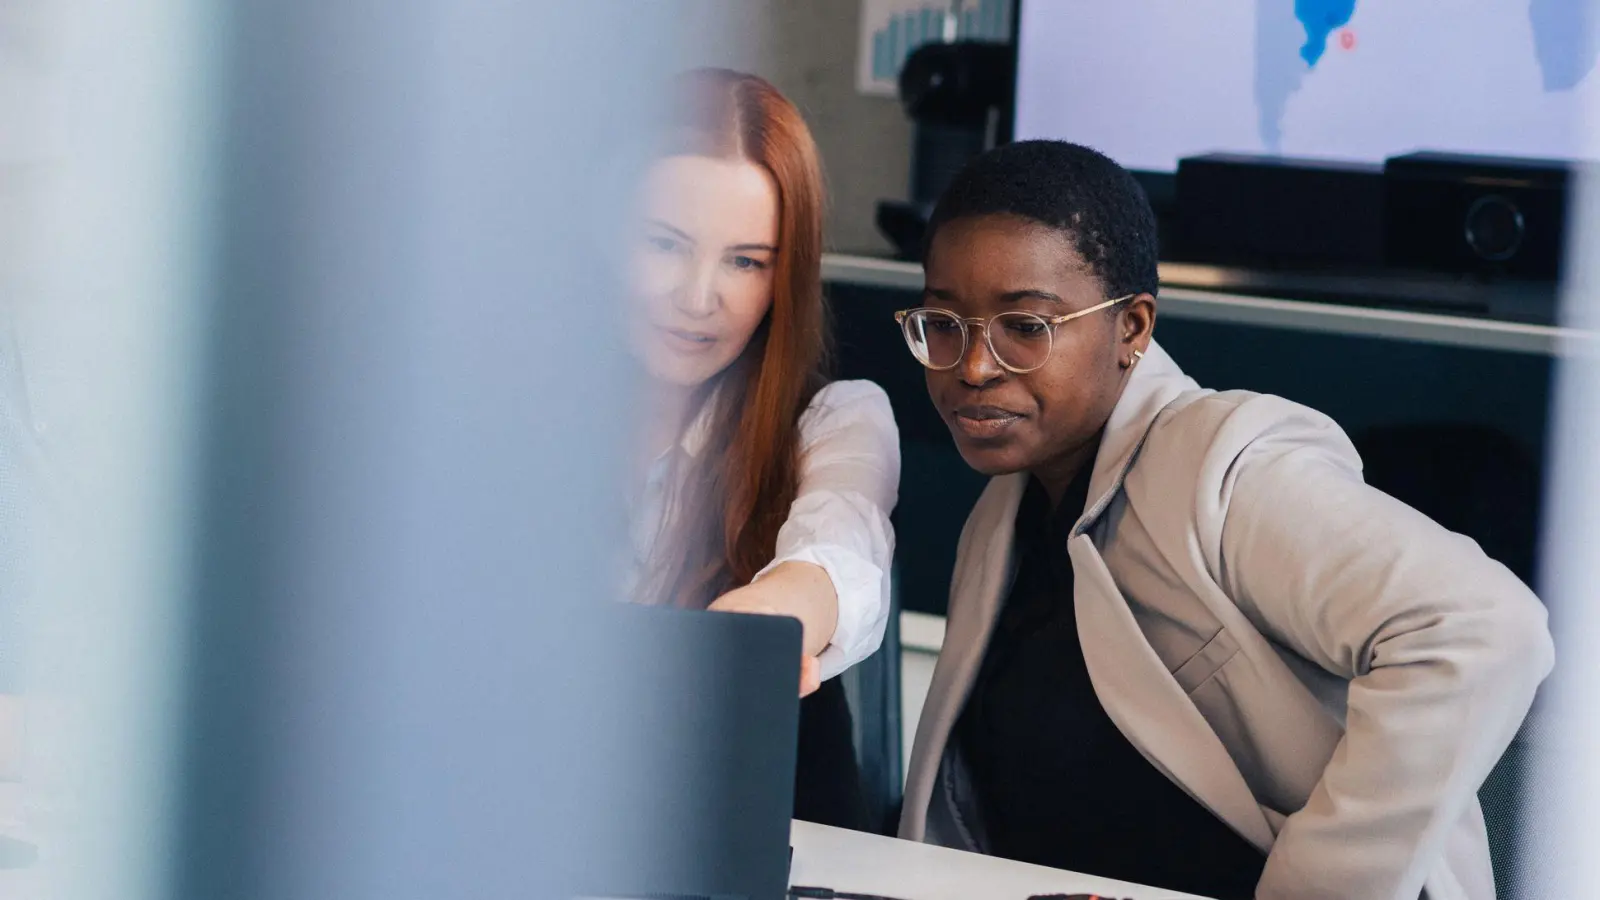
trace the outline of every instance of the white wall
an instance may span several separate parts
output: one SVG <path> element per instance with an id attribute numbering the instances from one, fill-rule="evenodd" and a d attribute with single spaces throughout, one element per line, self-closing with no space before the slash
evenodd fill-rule
<path id="1" fill-rule="evenodd" d="M 857 95 L 854 84 L 860 0 L 742 0 L 732 12 L 717 13 L 709 0 L 691 6 L 695 26 L 725 34 L 718 50 L 690 64 L 717 65 L 749 71 L 767 78 L 798 106 L 807 119 L 821 149 L 831 199 L 826 236 L 831 249 L 855 252 L 885 252 L 890 248 L 873 226 L 876 202 L 883 198 L 903 198 L 907 192 L 911 127 L 895 99 Z"/>

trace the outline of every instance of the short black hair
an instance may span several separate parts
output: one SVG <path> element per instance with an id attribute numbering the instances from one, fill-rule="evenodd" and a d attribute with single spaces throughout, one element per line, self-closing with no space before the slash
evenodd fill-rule
<path id="1" fill-rule="evenodd" d="M 1110 298 L 1139 293 L 1157 294 L 1159 249 L 1155 215 L 1144 192 L 1132 175 L 1111 159 L 1092 149 L 1065 141 L 1031 140 L 1002 145 L 977 157 L 958 174 L 936 204 L 925 234 L 924 257 L 940 227 L 959 219 L 989 215 L 1014 215 L 1054 228 L 1070 236 L 1079 255 L 1104 284 Z"/>

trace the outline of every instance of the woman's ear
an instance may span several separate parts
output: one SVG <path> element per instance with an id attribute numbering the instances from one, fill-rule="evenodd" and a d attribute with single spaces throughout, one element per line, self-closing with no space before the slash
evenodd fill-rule
<path id="1" fill-rule="evenodd" d="M 1141 355 L 1147 350 L 1151 340 L 1156 318 L 1156 306 L 1155 297 L 1149 293 L 1140 293 L 1132 298 L 1123 305 L 1117 321 L 1117 337 L 1119 349 L 1126 355 L 1138 350 Z"/>

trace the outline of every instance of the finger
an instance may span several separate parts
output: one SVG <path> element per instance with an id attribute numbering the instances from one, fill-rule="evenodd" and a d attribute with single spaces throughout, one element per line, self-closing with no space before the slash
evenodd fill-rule
<path id="1" fill-rule="evenodd" d="M 720 599 L 707 606 L 707 610 L 720 612 L 731 613 L 770 615 L 779 615 L 778 611 L 769 605 L 740 601 L 727 601 Z"/>
<path id="2" fill-rule="evenodd" d="M 805 697 L 819 689 L 821 684 L 820 662 L 816 657 L 806 656 L 802 658 L 800 688 L 800 696 Z"/>

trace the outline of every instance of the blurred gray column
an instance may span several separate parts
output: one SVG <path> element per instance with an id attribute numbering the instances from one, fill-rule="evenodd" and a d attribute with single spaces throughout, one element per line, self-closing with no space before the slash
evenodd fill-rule
<path id="1" fill-rule="evenodd" d="M 610 816 L 638 814 L 595 775 L 605 762 L 581 757 L 568 727 L 598 698 L 573 674 L 599 638 L 579 627 L 585 608 L 615 595 L 624 530 L 623 467 L 630 390 L 616 304 L 625 244 L 606 232 L 629 188 L 630 162 L 680 37 L 671 3 L 460 0 L 248 0 L 230 6 L 218 268 L 204 465 L 202 521 L 180 857 L 179 897 L 379 900 L 561 896 Z"/>
<path id="2" fill-rule="evenodd" d="M 1552 472 L 1547 483 L 1541 554 L 1542 597 L 1549 608 L 1556 651 L 1555 669 L 1519 741 L 1528 744 L 1527 800 L 1517 850 L 1522 864 L 1509 896 L 1534 898 L 1579 896 L 1592 893 L 1600 878 L 1600 172 L 1591 166 L 1579 183 L 1569 218 L 1563 291 L 1562 325 L 1573 330 L 1558 362 L 1549 438 Z M 1600 108 L 1591 104 L 1580 127 L 1587 132 L 1590 154 L 1600 159 Z M 1589 41 L 1600 40 L 1600 20 L 1592 15 L 1588 16 Z"/>
<path id="3" fill-rule="evenodd" d="M 621 477 L 630 384 L 617 326 L 617 282 L 626 254 L 614 230 L 664 74 L 720 40 L 721 2 L 481 0 L 17 0 L 0 5 L 0 57 L 41 61 L 39 73 L 0 90 L 0 149 L 23 127 L 50 132 L 25 171 L 7 167 L 0 242 L 29 251 L 0 287 L 34 314 L 27 344 L 38 351 L 27 389 L 49 397 L 50 442 L 38 462 L 51 473 L 60 527 L 33 557 L 40 570 L 26 682 L 37 869 L 0 873 L 0 896 L 93 899 L 560 897 L 617 817 L 639 814 L 576 748 L 626 745 L 630 722 L 574 666 L 607 641 L 584 623 L 584 610 L 614 595 L 624 530 Z M 19 468 L 22 420 L 0 413 L 1 479 Z M 563 732 L 578 719 L 613 732 L 579 744 Z M 606 860 L 651 849 L 605 847 Z"/>

